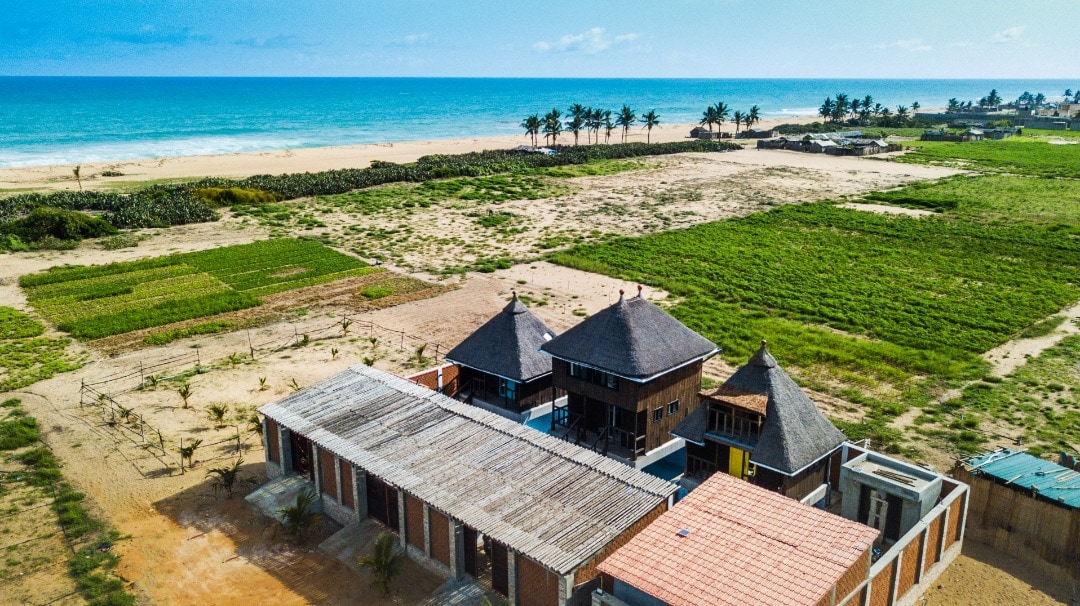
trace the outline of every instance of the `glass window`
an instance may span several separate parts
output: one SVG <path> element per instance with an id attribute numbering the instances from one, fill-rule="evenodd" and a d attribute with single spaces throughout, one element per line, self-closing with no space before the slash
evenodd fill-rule
<path id="1" fill-rule="evenodd" d="M 677 399 L 668 404 L 668 415 L 672 415 L 678 412 L 679 408 L 679 400 Z"/>
<path id="2" fill-rule="evenodd" d="M 661 421 L 664 415 L 664 411 L 663 407 L 659 407 L 654 410 L 653 415 L 653 422 L 657 422 Z"/>

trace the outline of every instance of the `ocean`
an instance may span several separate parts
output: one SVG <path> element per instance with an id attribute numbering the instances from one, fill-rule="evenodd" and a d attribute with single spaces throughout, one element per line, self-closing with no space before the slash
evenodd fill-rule
<path id="1" fill-rule="evenodd" d="M 1007 101 L 1026 91 L 1043 93 L 1052 100 L 1080 83 L 1066 80 L 876 80 L 802 79 L 554 79 L 382 78 L 254 78 L 0 77 L 0 168 L 360 144 L 512 134 L 524 134 L 519 125 L 524 116 L 557 108 L 564 113 L 572 103 L 615 110 L 627 103 L 639 113 L 655 109 L 664 124 L 697 122 L 706 106 L 722 100 L 734 110 L 745 110 L 757 103 L 764 117 L 815 114 L 823 99 L 841 92 L 860 99 L 868 94 L 890 108 L 918 101 L 923 108 L 943 107 L 950 97 L 976 101 L 994 87 Z"/>

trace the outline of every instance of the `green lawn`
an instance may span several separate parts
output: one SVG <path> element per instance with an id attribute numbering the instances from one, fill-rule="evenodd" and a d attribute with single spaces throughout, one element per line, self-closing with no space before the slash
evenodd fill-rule
<path id="1" fill-rule="evenodd" d="M 192 253 L 178 254 L 138 261 L 86 267 L 61 267 L 22 277 L 20 283 L 32 305 L 46 318 L 79 339 L 94 339 L 194 318 L 204 317 L 259 305 L 261 296 L 379 271 L 354 258 L 309 240 L 277 239 Z"/>
<path id="2" fill-rule="evenodd" d="M 1061 145 L 1051 144 L 1040 138 L 1022 136 L 999 140 L 960 142 L 913 141 L 904 143 L 905 147 L 914 147 L 914 151 L 895 158 L 894 161 L 919 164 L 938 164 L 991 172 L 1004 172 L 1030 176 L 1080 178 L 1080 145 Z"/>

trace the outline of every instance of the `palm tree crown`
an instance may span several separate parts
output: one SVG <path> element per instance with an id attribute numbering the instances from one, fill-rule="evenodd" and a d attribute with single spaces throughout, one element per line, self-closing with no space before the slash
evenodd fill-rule
<path id="1" fill-rule="evenodd" d="M 637 116 L 629 106 L 624 104 L 619 113 L 616 119 L 616 124 L 622 128 L 623 132 L 622 139 L 624 143 L 626 140 L 629 128 L 636 122 Z"/>
<path id="2" fill-rule="evenodd" d="M 651 110 L 642 116 L 643 128 L 647 129 L 647 143 L 651 143 L 651 132 L 652 128 L 659 125 L 660 121 L 659 117 L 654 110 Z"/>

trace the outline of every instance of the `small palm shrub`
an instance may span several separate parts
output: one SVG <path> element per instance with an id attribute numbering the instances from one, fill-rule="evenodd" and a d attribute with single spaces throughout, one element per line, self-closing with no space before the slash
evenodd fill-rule
<path id="1" fill-rule="evenodd" d="M 314 510 L 314 504 L 316 497 L 314 491 L 308 490 L 298 494 L 294 505 L 280 509 L 279 513 L 282 517 L 282 523 L 287 532 L 297 538 L 298 541 L 303 542 L 303 534 L 306 529 L 318 523 L 322 518 L 321 514 Z"/>
<path id="2" fill-rule="evenodd" d="M 384 595 L 388 595 L 390 591 L 390 584 L 402 571 L 404 564 L 404 554 L 396 552 L 397 538 L 389 532 L 383 532 L 377 537 L 371 556 L 364 556 L 358 559 L 358 564 L 363 568 L 369 569 L 373 573 L 372 587 L 378 590 Z"/>

